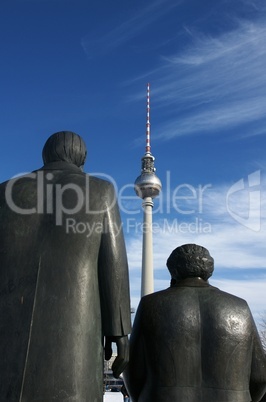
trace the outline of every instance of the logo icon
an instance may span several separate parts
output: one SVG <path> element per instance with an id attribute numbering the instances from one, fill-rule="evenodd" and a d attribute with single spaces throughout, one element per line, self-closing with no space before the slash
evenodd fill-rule
<path id="1" fill-rule="evenodd" d="M 242 178 L 231 186 L 226 196 L 226 204 L 227 210 L 232 217 L 236 221 L 242 225 L 254 231 L 258 232 L 261 227 L 261 192 L 260 188 L 261 180 L 260 171 L 258 170 L 248 175 L 247 182 Z"/>

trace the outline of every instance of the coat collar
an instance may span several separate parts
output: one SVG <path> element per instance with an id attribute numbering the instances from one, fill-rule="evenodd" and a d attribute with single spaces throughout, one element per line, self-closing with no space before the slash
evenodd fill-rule
<path id="1" fill-rule="evenodd" d="M 61 161 L 56 161 L 54 162 L 48 163 L 43 166 L 40 170 L 66 170 L 79 173 L 83 173 L 81 169 L 75 165 L 67 162 Z"/>
<path id="2" fill-rule="evenodd" d="M 209 287 L 210 285 L 208 281 L 206 281 L 199 277 L 194 277 L 192 278 L 187 278 L 179 281 L 175 284 L 171 286 L 173 287 Z"/>

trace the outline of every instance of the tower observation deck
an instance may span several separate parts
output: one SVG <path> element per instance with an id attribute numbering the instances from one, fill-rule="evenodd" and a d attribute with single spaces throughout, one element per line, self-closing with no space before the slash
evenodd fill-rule
<path id="1" fill-rule="evenodd" d="M 142 268 L 141 291 L 141 297 L 147 294 L 154 292 L 153 263 L 152 217 L 153 199 L 154 198 L 159 195 L 162 187 L 160 179 L 156 176 L 154 164 L 155 158 L 151 153 L 150 136 L 150 84 L 147 84 L 147 110 L 146 133 L 146 144 L 145 153 L 141 160 L 141 174 L 137 178 L 135 182 L 135 191 L 138 196 L 143 199 L 143 233 L 142 256 Z"/>

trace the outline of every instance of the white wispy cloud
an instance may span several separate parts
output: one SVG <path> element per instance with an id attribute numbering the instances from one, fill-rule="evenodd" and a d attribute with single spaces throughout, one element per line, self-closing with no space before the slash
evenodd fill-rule
<path id="1" fill-rule="evenodd" d="M 111 29 L 100 34 L 98 33 L 89 33 L 81 39 L 81 45 L 88 57 L 92 58 L 100 55 L 104 55 L 126 43 L 133 38 L 137 36 L 145 30 L 149 25 L 157 20 L 174 8 L 177 7 L 182 0 L 175 2 L 167 0 L 157 0 L 140 9 L 132 15 L 132 17 Z"/>
<path id="2" fill-rule="evenodd" d="M 182 50 L 178 49 L 176 53 L 162 58 L 160 68 L 150 71 L 150 79 L 155 83 L 153 109 L 160 108 L 160 115 L 164 117 L 163 122 L 153 130 L 153 138 L 168 139 L 183 135 L 210 133 L 215 134 L 224 129 L 239 128 L 234 132 L 238 137 L 265 133 L 261 125 L 251 126 L 252 122 L 265 121 L 266 99 L 265 95 L 266 89 L 266 28 L 265 21 L 250 22 L 239 20 L 235 29 L 228 31 L 216 36 L 203 34 L 195 30 L 190 30 L 188 36 L 188 44 Z"/>

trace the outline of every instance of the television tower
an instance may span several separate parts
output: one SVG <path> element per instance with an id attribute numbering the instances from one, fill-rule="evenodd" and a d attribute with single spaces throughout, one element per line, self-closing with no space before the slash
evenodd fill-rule
<path id="1" fill-rule="evenodd" d="M 155 173 L 154 161 L 155 159 L 151 153 L 150 136 L 150 85 L 148 82 L 147 87 L 147 109 L 146 132 L 146 144 L 145 153 L 141 161 L 142 161 L 141 174 L 137 178 L 135 182 L 135 191 L 138 196 L 143 199 L 143 234 L 142 257 L 142 268 L 141 291 L 141 297 L 154 292 L 153 263 L 153 254 L 152 231 L 152 218 L 153 198 L 159 195 L 162 186 L 161 182 Z"/>

